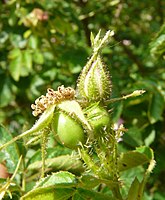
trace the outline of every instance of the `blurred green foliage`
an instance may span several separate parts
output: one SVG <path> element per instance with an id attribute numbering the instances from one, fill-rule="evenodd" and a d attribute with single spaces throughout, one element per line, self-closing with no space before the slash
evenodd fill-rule
<path id="1" fill-rule="evenodd" d="M 65 0 L 42 0 L 38 1 L 32 0 L 19 1 L 13 0 L 4 0 L 0 2 L 0 122 L 10 130 L 13 135 L 21 133 L 24 126 L 30 127 L 35 120 L 31 114 L 30 106 L 39 95 L 45 94 L 48 87 L 57 88 L 57 86 L 62 85 L 75 87 L 77 78 L 90 53 L 90 32 L 97 33 L 100 28 L 104 32 L 110 29 L 115 31 L 115 35 L 112 40 L 111 45 L 103 51 L 105 63 L 109 66 L 113 85 L 113 97 L 117 97 L 132 92 L 136 89 L 143 89 L 147 91 L 142 97 L 128 100 L 113 105 L 112 120 L 115 122 L 122 120 L 128 131 L 124 136 L 121 145 L 121 149 L 133 149 L 137 146 L 144 145 L 151 146 L 155 153 L 157 165 L 147 186 L 147 191 L 145 199 L 163 200 L 165 180 L 165 164 L 164 160 L 165 142 L 165 64 L 164 60 L 165 52 L 165 25 L 163 25 L 164 17 L 165 4 L 163 0 L 150 1 L 152 0 L 137 1 L 107 0 L 94 1 L 76 0 L 71 1 Z"/>

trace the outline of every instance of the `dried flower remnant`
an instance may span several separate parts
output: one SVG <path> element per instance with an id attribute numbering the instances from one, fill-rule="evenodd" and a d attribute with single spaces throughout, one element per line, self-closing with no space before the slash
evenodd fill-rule
<path id="1" fill-rule="evenodd" d="M 64 100 L 70 100 L 74 99 L 75 95 L 75 90 L 73 88 L 69 87 L 65 88 L 62 84 L 62 86 L 59 86 L 57 91 L 52 90 L 54 89 L 49 88 L 48 87 L 47 92 L 45 96 L 43 95 L 38 98 L 35 100 L 35 104 L 32 104 L 31 107 L 34 111 L 31 113 L 35 116 L 37 116 L 45 111 L 49 105 L 52 105 L 57 104 Z"/>

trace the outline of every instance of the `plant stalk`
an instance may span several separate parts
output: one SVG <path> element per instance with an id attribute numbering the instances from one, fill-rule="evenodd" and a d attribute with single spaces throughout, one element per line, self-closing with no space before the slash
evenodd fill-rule
<path id="1" fill-rule="evenodd" d="M 48 138 L 49 130 L 49 128 L 45 128 L 42 133 L 41 149 L 42 162 L 41 177 L 42 179 L 44 177 L 45 171 L 45 163 L 46 155 L 47 151 L 46 150 Z"/>

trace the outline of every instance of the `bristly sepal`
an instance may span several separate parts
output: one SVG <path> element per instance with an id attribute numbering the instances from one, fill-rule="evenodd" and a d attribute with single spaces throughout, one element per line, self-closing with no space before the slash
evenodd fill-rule
<path id="1" fill-rule="evenodd" d="M 100 31 L 94 39 L 94 37 L 92 33 L 91 36 L 91 42 L 93 50 L 93 54 L 91 58 L 89 60 L 86 65 L 83 69 L 79 77 L 77 85 L 77 98 L 83 100 L 83 99 L 87 101 L 88 102 L 99 102 L 97 101 L 103 102 L 110 98 L 112 90 L 111 80 L 110 75 L 110 73 L 108 69 L 103 63 L 100 56 L 101 50 L 109 41 L 111 36 L 115 33 L 111 31 L 108 31 L 102 39 L 100 39 Z"/>

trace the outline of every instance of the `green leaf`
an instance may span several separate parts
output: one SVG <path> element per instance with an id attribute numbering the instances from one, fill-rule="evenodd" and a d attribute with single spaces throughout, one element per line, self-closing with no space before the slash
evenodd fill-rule
<path id="1" fill-rule="evenodd" d="M 11 59 L 10 64 L 9 70 L 14 80 L 18 81 L 21 75 L 22 76 L 27 76 L 32 70 L 32 56 L 30 51 L 28 50 L 21 51 L 20 49 L 16 48 L 11 51 L 9 55 L 9 59 Z"/>
<path id="2" fill-rule="evenodd" d="M 47 148 L 47 159 L 50 158 L 55 158 L 59 156 L 66 155 L 70 155 L 72 152 L 73 151 L 68 148 L 64 148 L 64 147 L 60 145 L 56 145 L 55 147 L 49 148 Z M 31 148 L 29 151 L 29 157 L 30 157 L 28 162 L 27 165 L 27 166 L 37 161 L 41 161 L 42 157 L 41 159 L 41 151 L 40 149 L 33 154 L 33 156 L 31 156 Z M 54 137 L 53 138 L 52 137 L 53 141 L 54 142 Z M 53 142 L 53 144 L 54 147 L 54 143 Z M 51 138 L 51 135 L 50 136 Z"/>
<path id="3" fill-rule="evenodd" d="M 31 35 L 28 42 L 28 46 L 32 49 L 35 49 L 33 50 L 37 49 L 38 45 L 38 38 L 36 36 L 32 35 Z"/>
<path id="4" fill-rule="evenodd" d="M 10 34 L 10 40 L 12 44 L 14 47 L 15 48 L 17 48 L 22 49 L 26 47 L 27 42 L 28 41 L 23 39 L 21 34 L 17 34 L 13 33 L 14 34 Z"/>
<path id="5" fill-rule="evenodd" d="M 165 24 L 163 24 L 160 30 L 155 39 L 151 42 L 150 46 L 151 50 L 151 55 L 156 58 L 160 58 L 159 57 L 164 55 L 165 51 Z"/>
<path id="6" fill-rule="evenodd" d="M 27 76 L 32 70 L 32 55 L 30 51 L 28 50 L 26 50 L 22 52 L 22 61 L 21 72 L 21 76 Z"/>
<path id="7" fill-rule="evenodd" d="M 164 200 L 164 196 L 165 198 L 163 191 L 161 193 L 161 189 L 160 192 L 158 189 L 157 192 L 154 193 L 154 200 Z"/>
<path id="8" fill-rule="evenodd" d="M 12 60 L 20 56 L 21 54 L 21 50 L 19 48 L 16 48 L 12 49 L 9 53 L 8 58 Z"/>
<path id="9" fill-rule="evenodd" d="M 127 200 L 133 200 L 137 199 L 138 195 L 139 188 L 140 184 L 137 178 L 135 178 L 131 185 L 130 189 L 129 190 Z"/>
<path id="10" fill-rule="evenodd" d="M 59 186 L 62 187 L 72 187 L 76 185 L 77 184 L 77 180 L 75 176 L 71 173 L 63 171 L 55 173 L 53 173 L 53 174 L 42 179 L 38 182 L 37 183 L 35 187 L 36 188 L 41 187 L 45 187 L 43 188 L 50 186 L 58 185 L 59 188 Z"/>
<path id="11" fill-rule="evenodd" d="M 117 199 L 109 195 L 104 194 L 100 192 L 97 192 L 93 190 L 89 190 L 80 188 L 78 188 L 76 192 L 75 192 L 73 197 L 71 198 L 74 200 L 85 200 L 89 199 L 94 200 L 115 200 Z"/>
<path id="12" fill-rule="evenodd" d="M 146 146 L 150 146 L 150 143 L 151 145 L 154 141 L 156 136 L 155 130 L 152 130 L 150 134 L 145 138 L 144 142 Z"/>
<path id="13" fill-rule="evenodd" d="M 41 52 L 37 50 L 35 52 L 34 50 L 33 59 L 36 64 L 43 64 L 44 62 L 44 58 Z"/>
<path id="14" fill-rule="evenodd" d="M 49 187 L 51 188 L 41 188 L 34 190 L 33 190 L 25 195 L 26 196 L 21 197 L 21 199 L 19 200 L 67 200 L 73 195 L 74 191 L 74 189 L 66 188 L 56 188 L 56 189 Z"/>
<path id="15" fill-rule="evenodd" d="M 146 157 L 150 160 L 149 161 L 154 159 L 154 153 L 152 149 L 146 146 L 141 146 L 143 147 L 137 147 L 135 151 L 136 152 L 138 152 L 144 154 L 146 156 L 148 156 Z"/>
<path id="16" fill-rule="evenodd" d="M 19 154 L 20 156 L 17 145 L 15 144 L 13 144 L 9 146 L 5 149 L 6 150 L 0 151 L 0 162 L 5 161 L 6 163 L 6 167 L 7 165 L 8 171 L 9 173 L 13 173 L 17 165 L 19 158 Z M 1 145 L 13 139 L 12 135 L 10 133 L 4 126 L 0 125 L 0 145 Z"/>
<path id="17" fill-rule="evenodd" d="M 130 128 L 129 129 L 123 136 L 123 139 L 125 143 L 133 147 L 135 147 L 139 146 L 143 144 L 142 142 L 141 131 L 139 127 L 134 126 Z"/>
<path id="18" fill-rule="evenodd" d="M 14 98 L 14 95 L 12 89 L 12 84 L 10 80 L 9 79 L 9 78 L 4 77 L 4 74 L 0 75 L 0 107 L 4 107 L 8 105 Z"/>
<path id="19" fill-rule="evenodd" d="M 46 177 L 42 179 L 38 182 L 37 183 L 33 190 L 32 190 L 20 199 L 23 200 L 28 200 L 32 199 L 37 200 L 58 200 L 69 199 L 73 194 L 75 190 L 72 188 L 75 187 L 77 185 L 77 181 L 76 176 L 68 172 L 63 172 L 63 171 L 61 172 L 53 173 L 53 174 Z"/>
<path id="20" fill-rule="evenodd" d="M 9 67 L 9 71 L 12 77 L 15 81 L 19 81 L 19 79 L 21 75 L 22 59 L 22 54 L 20 50 L 18 49 L 14 50 L 16 51 L 12 51 L 12 52 L 9 56 L 10 59 L 12 59 L 10 62 Z"/>
<path id="21" fill-rule="evenodd" d="M 83 175 L 79 180 L 80 181 L 79 186 L 80 187 L 88 189 L 91 189 L 95 187 L 100 184 L 101 181 L 95 177 L 91 175 L 87 174 Z"/>
<path id="22" fill-rule="evenodd" d="M 136 167 L 140 165 L 142 165 L 149 162 L 151 160 L 144 154 L 139 152 L 133 151 L 129 151 L 131 152 L 122 153 L 119 158 L 118 163 L 119 172 L 120 171 L 122 171 L 130 169 L 134 167 Z"/>
<path id="23" fill-rule="evenodd" d="M 45 164 L 46 168 L 51 169 L 58 171 L 59 170 L 66 170 L 76 174 L 80 173 L 84 171 L 83 164 L 82 162 L 75 157 L 71 155 L 63 155 L 53 158 L 46 159 Z M 40 170 L 42 166 L 43 162 L 40 160 L 41 161 L 37 161 L 29 165 L 28 168 L 30 170 Z"/>
<path id="24" fill-rule="evenodd" d="M 162 116 L 165 105 L 165 103 L 163 95 L 158 90 L 153 94 L 152 95 L 150 99 L 149 109 L 148 114 L 149 119 L 152 124 L 158 121 L 158 120 L 162 120 Z"/>
<path id="25" fill-rule="evenodd" d="M 36 133 L 40 133 L 40 131 L 41 131 L 49 125 L 53 117 L 54 111 L 56 105 L 50 105 L 43 113 L 40 117 L 38 121 L 34 124 L 32 128 L 17 136 L 11 140 L 4 144 L 0 146 L 0 150 L 3 149 L 16 141 L 24 137 L 26 137 L 32 134 Z"/>
<path id="26" fill-rule="evenodd" d="M 164 34 L 162 35 L 161 35 L 156 39 L 152 45 L 153 47 L 151 50 L 151 55 L 156 58 L 158 58 L 162 55 L 164 54 L 165 50 L 165 34 Z"/>
<path id="27" fill-rule="evenodd" d="M 62 34 L 66 34 L 65 33 L 70 31 L 71 29 L 71 24 L 66 20 L 64 20 L 64 19 L 57 16 L 56 17 L 53 22 L 53 23 L 55 27 L 56 31 Z"/>

